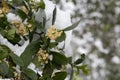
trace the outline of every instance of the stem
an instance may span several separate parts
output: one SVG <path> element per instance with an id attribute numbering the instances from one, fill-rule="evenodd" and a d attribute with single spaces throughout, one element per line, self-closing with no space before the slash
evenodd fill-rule
<path id="1" fill-rule="evenodd" d="M 71 70 L 70 79 L 68 80 L 73 80 L 73 73 L 74 73 L 73 69 L 73 65 L 71 63 Z"/>

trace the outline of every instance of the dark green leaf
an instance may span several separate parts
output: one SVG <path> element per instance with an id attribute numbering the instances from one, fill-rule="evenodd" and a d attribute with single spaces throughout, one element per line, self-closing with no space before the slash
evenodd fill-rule
<path id="1" fill-rule="evenodd" d="M 44 38 L 44 44 L 42 48 L 45 49 L 47 49 L 48 48 L 50 43 L 50 39 L 46 38 Z"/>
<path id="2" fill-rule="evenodd" d="M 12 43 L 14 45 L 18 43 L 21 39 L 19 35 L 15 33 L 14 29 L 10 29 L 10 31 L 9 29 L 7 33 L 6 31 L 4 37 L 8 39 L 8 41 Z"/>
<path id="3" fill-rule="evenodd" d="M 52 21 L 52 25 L 54 25 L 56 18 L 57 8 L 55 7 L 53 11 L 53 16 Z"/>
<path id="4" fill-rule="evenodd" d="M 61 42 L 65 40 L 66 39 L 66 35 L 65 32 L 62 32 L 61 36 L 56 39 L 57 42 Z"/>
<path id="5" fill-rule="evenodd" d="M 21 58 L 16 55 L 17 54 L 11 53 L 10 54 L 10 55 L 12 59 L 15 64 L 20 66 L 24 66 L 24 64 Z"/>
<path id="6" fill-rule="evenodd" d="M 16 13 L 22 18 L 23 22 L 27 17 L 26 13 L 24 12 L 20 9 L 16 9 Z"/>
<path id="7" fill-rule="evenodd" d="M 83 61 L 83 59 L 78 59 L 73 63 L 77 65 L 78 64 L 82 63 Z"/>
<path id="8" fill-rule="evenodd" d="M 53 78 L 53 80 L 65 80 L 65 79 L 67 75 L 67 73 L 65 72 L 59 72 L 55 73 L 55 76 Z"/>
<path id="9" fill-rule="evenodd" d="M 24 69 L 22 70 L 24 74 L 25 74 L 32 80 L 37 80 L 37 78 L 38 78 L 36 73 L 30 69 Z"/>
<path id="10" fill-rule="evenodd" d="M 29 32 L 29 37 L 30 43 L 33 39 L 33 37 L 35 32 L 37 28 L 36 25 L 37 27 L 36 23 L 37 23 L 34 18 L 34 15 L 32 15 L 30 22 L 30 23 L 34 25 L 32 27 L 33 31 L 31 32 Z"/>
<path id="11" fill-rule="evenodd" d="M 5 30 L 0 27 L 0 34 L 4 37 L 6 34 L 6 32 L 4 31 Z"/>
<path id="12" fill-rule="evenodd" d="M 43 16 L 43 26 L 47 25 L 46 24 L 46 14 L 44 18 Z"/>
<path id="13" fill-rule="evenodd" d="M 27 46 L 25 50 L 22 54 L 21 56 L 20 56 L 23 61 L 25 66 L 27 67 L 32 60 L 32 56 L 35 55 L 35 52 L 36 54 L 39 49 L 40 43 L 39 41 L 34 41 L 32 42 Z"/>
<path id="14" fill-rule="evenodd" d="M 9 72 L 9 70 L 8 66 L 5 62 L 1 62 L 0 65 L 0 74 L 4 76 Z"/>
<path id="15" fill-rule="evenodd" d="M 43 0 L 41 0 L 39 4 L 39 8 L 44 9 L 45 9 L 45 4 Z"/>
<path id="16" fill-rule="evenodd" d="M 23 4 L 23 0 L 12 0 L 13 4 L 14 4 L 18 6 L 19 4 L 19 6 Z"/>
<path id="17" fill-rule="evenodd" d="M 51 76 L 44 75 L 38 80 L 53 80 L 51 77 Z"/>
<path id="18" fill-rule="evenodd" d="M 31 32 L 29 32 L 29 37 L 30 43 L 33 39 L 33 37 L 36 30 L 36 28 L 33 28 L 35 29 Z"/>
<path id="19" fill-rule="evenodd" d="M 76 5 L 77 1 L 76 3 L 76 0 L 72 0 L 75 5 Z"/>
<path id="20" fill-rule="evenodd" d="M 39 60 L 38 62 L 38 56 L 36 54 L 32 61 L 35 65 L 37 69 L 38 68 L 42 65 L 41 64 Z"/>
<path id="21" fill-rule="evenodd" d="M 72 61 L 72 57 L 68 57 L 68 61 L 71 65 Z"/>
<path id="22" fill-rule="evenodd" d="M 10 39 L 7 40 L 13 44 L 13 45 L 18 44 L 18 43 L 21 39 L 19 35 L 15 33 L 15 36 L 12 40 Z M 7 37 L 6 36 L 6 38 L 7 38 Z"/>
<path id="23" fill-rule="evenodd" d="M 8 55 L 11 51 L 8 47 L 4 45 L 0 45 L 0 60 L 1 60 L 7 57 Z"/>
<path id="24" fill-rule="evenodd" d="M 64 65 L 68 63 L 68 60 L 66 56 L 60 53 L 56 52 L 51 52 L 51 53 L 53 56 L 53 62 L 58 63 L 56 64 Z"/>
<path id="25" fill-rule="evenodd" d="M 60 70 L 62 67 L 62 65 L 60 64 L 58 64 L 54 62 L 52 62 L 52 65 L 54 69 L 56 69 Z"/>
<path id="26" fill-rule="evenodd" d="M 26 80 L 31 80 L 26 74 L 22 72 L 21 74 L 23 79 Z"/>
<path id="27" fill-rule="evenodd" d="M 6 35 L 7 39 L 12 40 L 13 40 L 15 36 L 15 31 L 17 31 L 13 28 L 9 30 L 8 30 Z"/>
<path id="28" fill-rule="evenodd" d="M 51 76 L 53 72 L 53 68 L 51 63 L 49 62 L 50 63 L 46 64 L 43 70 L 42 76 L 43 75 L 49 77 Z"/>
<path id="29" fill-rule="evenodd" d="M 6 51 L 1 50 L 3 51 L 1 51 L 0 49 L 0 60 L 1 60 L 7 57 L 8 56 L 8 52 L 7 54 Z"/>
<path id="30" fill-rule="evenodd" d="M 83 58 L 85 58 L 85 54 L 81 54 L 81 58 L 85 59 Z"/>
<path id="31" fill-rule="evenodd" d="M 12 68 L 9 68 L 9 71 L 7 75 L 5 76 L 10 77 L 14 77 L 14 73 L 12 73 L 16 71 Z"/>
<path id="32" fill-rule="evenodd" d="M 52 48 L 57 46 L 59 44 L 56 42 L 52 42 L 49 44 L 49 48 Z"/>
<path id="33" fill-rule="evenodd" d="M 68 31 L 73 29 L 77 27 L 80 22 L 81 21 L 79 21 L 75 23 L 70 26 L 66 27 L 68 28 L 63 29 L 63 31 Z"/>
<path id="34" fill-rule="evenodd" d="M 5 29 L 7 29 L 5 28 L 9 26 L 9 22 L 7 20 L 7 16 L 5 14 L 3 18 L 2 16 L 0 19 L 0 28 Z"/>
<path id="35" fill-rule="evenodd" d="M 77 65 L 78 64 L 79 64 L 83 62 L 85 58 L 85 54 L 81 54 L 81 58 L 78 59 L 73 63 Z"/>

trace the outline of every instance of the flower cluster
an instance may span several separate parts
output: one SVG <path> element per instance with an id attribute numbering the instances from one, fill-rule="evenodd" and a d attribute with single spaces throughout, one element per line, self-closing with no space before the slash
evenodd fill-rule
<path id="1" fill-rule="evenodd" d="M 21 10 L 25 13 L 28 14 L 28 10 L 27 9 L 25 6 L 21 6 Z"/>
<path id="2" fill-rule="evenodd" d="M 53 24 L 50 28 L 50 30 L 49 28 L 46 34 L 46 36 L 52 40 L 54 40 L 61 36 L 61 35 L 63 31 L 57 30 L 55 26 Z"/>
<path id="3" fill-rule="evenodd" d="M 38 60 L 39 62 L 47 64 L 48 63 L 49 55 L 46 51 L 41 48 L 40 48 L 37 54 L 38 56 Z"/>
<path id="4" fill-rule="evenodd" d="M 22 22 L 17 20 L 13 20 L 12 22 L 11 20 L 11 24 L 15 26 L 17 30 L 18 34 L 23 35 L 28 32 L 27 31 L 27 30 L 25 26 Z"/>
<path id="5" fill-rule="evenodd" d="M 21 80 L 21 73 L 19 73 L 15 71 L 16 72 L 13 72 L 15 79 L 16 80 Z"/>
<path id="6" fill-rule="evenodd" d="M 9 6 L 8 6 L 4 0 L 2 0 L 2 8 L 0 10 L 2 10 L 3 13 L 8 13 L 10 10 Z"/>
<path id="7" fill-rule="evenodd" d="M 4 14 L 7 14 L 10 10 L 6 3 L 3 1 L 2 2 L 2 8 L 0 8 L 0 17 L 4 17 Z"/>
<path id="8" fill-rule="evenodd" d="M 3 17 L 4 17 L 4 15 L 2 9 L 0 7 L 0 18 Z"/>

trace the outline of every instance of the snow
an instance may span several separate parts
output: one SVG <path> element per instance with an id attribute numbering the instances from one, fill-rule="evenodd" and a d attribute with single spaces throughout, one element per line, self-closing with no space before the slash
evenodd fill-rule
<path id="1" fill-rule="evenodd" d="M 9 22 L 15 20 L 17 20 L 22 21 L 20 17 L 12 13 L 8 13 L 7 16 L 8 23 Z"/>
<path id="2" fill-rule="evenodd" d="M 120 33 L 120 25 L 116 25 L 114 29 L 114 30 L 116 33 Z"/>
<path id="3" fill-rule="evenodd" d="M 92 65 L 93 68 L 97 68 L 98 66 L 105 67 L 106 64 L 105 63 L 104 59 L 100 58 L 97 58 L 99 57 L 95 54 L 90 54 L 88 57 L 93 61 L 91 65 Z"/>
<path id="4" fill-rule="evenodd" d="M 106 54 L 108 54 L 109 50 L 110 49 L 104 49 L 102 42 L 100 39 L 96 39 L 95 41 L 95 45 L 98 49 L 100 51 Z"/>
<path id="5" fill-rule="evenodd" d="M 56 5 L 60 8 L 62 8 L 62 10 L 69 12 L 71 15 L 75 13 L 74 11 L 76 7 L 75 6 L 71 1 L 66 2 L 65 0 L 62 0 L 60 1 L 61 5 Z"/>
<path id="6" fill-rule="evenodd" d="M 10 79 L 0 79 L 1 80 L 12 80 Z"/>
<path id="7" fill-rule="evenodd" d="M 116 64 L 120 64 L 120 58 L 117 56 L 113 56 L 111 60 L 112 62 Z"/>

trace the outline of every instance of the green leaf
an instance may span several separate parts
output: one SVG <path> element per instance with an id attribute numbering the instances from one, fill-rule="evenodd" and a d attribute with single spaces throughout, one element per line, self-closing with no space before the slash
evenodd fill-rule
<path id="1" fill-rule="evenodd" d="M 52 25 L 54 25 L 56 18 L 57 8 L 55 7 L 53 11 L 53 16 L 52 21 Z"/>
<path id="2" fill-rule="evenodd" d="M 73 25 L 66 27 L 68 28 L 63 29 L 63 31 L 68 31 L 73 29 L 77 27 L 80 22 L 80 21 L 75 22 L 77 23 L 71 24 Z"/>
<path id="3" fill-rule="evenodd" d="M 85 58 L 85 54 L 81 54 L 81 58 L 77 59 L 74 63 L 76 65 L 77 65 L 83 62 Z"/>
<path id="4" fill-rule="evenodd" d="M 33 70 L 25 68 L 25 69 L 22 70 L 24 74 L 25 74 L 32 80 L 37 80 L 38 76 L 37 78 L 37 75 Z"/>
<path id="5" fill-rule="evenodd" d="M 46 14 L 44 18 L 43 16 L 43 26 L 47 25 L 46 24 Z"/>
<path id="6" fill-rule="evenodd" d="M 8 52 L 7 54 L 6 51 L 1 50 L 3 51 L 1 51 L 0 49 L 0 60 L 1 60 L 7 57 L 8 56 Z"/>
<path id="7" fill-rule="evenodd" d="M 0 34 L 3 36 L 5 36 L 6 32 L 0 27 Z"/>
<path id="8" fill-rule="evenodd" d="M 6 35 L 7 39 L 12 40 L 13 40 L 15 36 L 15 31 L 17 31 L 13 28 L 9 30 L 8 30 Z"/>
<path id="9" fill-rule="evenodd" d="M 36 54 L 39 49 L 40 43 L 37 39 L 37 41 L 34 41 L 29 44 L 26 48 L 25 51 L 20 55 L 22 56 L 20 56 L 24 63 L 24 67 L 25 65 L 27 67 L 30 63 L 32 60 L 32 56 L 35 55 L 35 52 Z"/>
<path id="10" fill-rule="evenodd" d="M 72 0 L 72 1 L 76 6 L 77 1 L 76 3 L 76 0 Z"/>
<path id="11" fill-rule="evenodd" d="M 12 40 L 10 39 L 7 40 L 13 44 L 13 45 L 18 44 L 18 43 L 21 39 L 19 35 L 15 33 L 15 36 Z M 7 37 L 6 36 L 6 38 L 7 38 Z"/>
<path id="12" fill-rule="evenodd" d="M 12 73 L 16 71 L 12 68 L 9 68 L 9 71 L 7 75 L 5 76 L 10 77 L 14 77 L 14 73 Z"/>
<path id="13" fill-rule="evenodd" d="M 0 74 L 4 76 L 9 72 L 9 70 L 8 66 L 5 62 L 1 62 L 0 65 Z"/>
<path id="14" fill-rule="evenodd" d="M 24 64 L 21 58 L 16 55 L 17 54 L 11 53 L 10 52 L 10 56 L 15 64 L 20 66 L 24 66 Z"/>
<path id="15" fill-rule="evenodd" d="M 73 63 L 77 65 L 78 64 L 82 63 L 83 61 L 83 59 L 78 58 L 80 59 L 78 59 Z"/>
<path id="16" fill-rule="evenodd" d="M 29 32 L 29 38 L 30 42 L 33 40 L 34 34 L 37 28 L 35 27 L 32 32 Z"/>
<path id="17" fill-rule="evenodd" d="M 66 39 L 66 35 L 64 31 L 63 31 L 61 35 L 61 36 L 56 39 L 57 42 L 61 42 L 65 40 Z"/>
<path id="18" fill-rule="evenodd" d="M 72 57 L 68 57 L 68 61 L 71 65 L 72 61 Z"/>
<path id="19" fill-rule="evenodd" d="M 50 42 L 49 47 L 50 48 L 56 47 L 58 44 L 57 42 Z"/>
<path id="20" fill-rule="evenodd" d="M 41 0 L 39 4 L 39 8 L 44 9 L 45 9 L 45 4 L 43 0 Z"/>
<path id="21" fill-rule="evenodd" d="M 31 80 L 26 74 L 22 72 L 21 74 L 23 79 L 26 80 Z"/>
<path id="22" fill-rule="evenodd" d="M 85 68 L 82 69 L 82 70 L 84 74 L 88 75 L 89 73 L 89 69 Z"/>
<path id="23" fill-rule="evenodd" d="M 41 64 L 39 60 L 38 62 L 38 56 L 36 54 L 32 61 L 35 65 L 37 69 L 38 68 L 42 65 Z"/>
<path id="24" fill-rule="evenodd" d="M 43 70 L 43 71 L 42 75 L 47 77 L 51 77 L 51 76 L 53 72 L 53 68 L 51 63 L 49 62 L 50 63 L 46 64 Z"/>
<path id="25" fill-rule="evenodd" d="M 19 4 L 19 6 L 23 4 L 23 0 L 12 0 L 13 4 L 14 4 L 18 6 Z"/>
<path id="26" fill-rule="evenodd" d="M 0 45 L 0 60 L 1 60 L 7 57 L 8 55 L 11 51 L 8 47 L 4 45 Z"/>
<path id="27" fill-rule="evenodd" d="M 75 66 L 79 72 L 79 70 L 82 70 L 83 73 L 87 75 L 88 75 L 90 70 L 86 68 L 87 66 L 88 65 L 84 64 L 80 66 Z"/>
<path id="28" fill-rule="evenodd" d="M 56 69 L 60 70 L 62 67 L 62 65 L 60 64 L 58 64 L 52 61 L 52 65 L 54 69 Z"/>
<path id="29" fill-rule="evenodd" d="M 21 17 L 19 18 L 22 18 L 23 22 L 27 17 L 27 16 L 25 12 L 24 12 L 20 9 L 16 9 L 16 13 Z"/>
<path id="30" fill-rule="evenodd" d="M 8 41 L 12 43 L 13 45 L 18 43 L 21 39 L 19 35 L 17 33 L 16 35 L 15 29 L 11 29 L 6 32 L 5 33 L 4 37 L 8 39 Z"/>
<path id="31" fill-rule="evenodd" d="M 3 18 L 2 16 L 0 19 L 0 28 L 5 29 L 7 28 L 5 27 L 9 27 L 9 22 L 7 20 L 7 16 L 5 14 Z"/>
<path id="32" fill-rule="evenodd" d="M 53 80 L 65 80 L 65 79 L 67 75 L 67 73 L 65 72 L 59 72 L 55 73 L 55 76 L 53 78 Z"/>
<path id="33" fill-rule="evenodd" d="M 33 37 L 36 30 L 37 29 L 36 24 L 37 23 L 34 18 L 34 15 L 31 15 L 31 21 L 30 19 L 29 23 L 34 25 L 32 25 L 32 32 L 29 32 L 29 37 L 30 43 L 33 39 Z"/>
<path id="34" fill-rule="evenodd" d="M 68 63 L 68 60 L 66 56 L 60 53 L 56 52 L 51 52 L 51 53 L 53 56 L 53 62 L 58 63 L 56 64 L 64 65 Z"/>
<path id="35" fill-rule="evenodd" d="M 50 39 L 48 38 L 44 38 L 44 45 L 42 47 L 43 49 L 47 49 L 48 48 L 50 43 Z"/>

